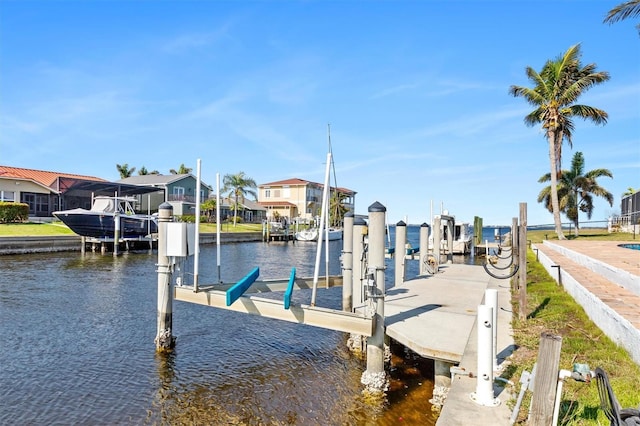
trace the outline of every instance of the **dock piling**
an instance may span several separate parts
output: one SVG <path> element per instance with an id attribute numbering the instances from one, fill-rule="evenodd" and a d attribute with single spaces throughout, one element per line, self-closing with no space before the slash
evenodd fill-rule
<path id="1" fill-rule="evenodd" d="M 344 311 L 352 311 L 353 307 L 353 250 L 354 216 L 351 211 L 344 216 L 343 237 L 342 266 L 343 283 L 342 292 L 342 307 Z"/>
<path id="2" fill-rule="evenodd" d="M 404 282 L 405 278 L 406 254 L 407 228 L 404 221 L 400 221 L 396 224 L 395 243 L 395 267 L 394 286 L 400 286 Z"/>
<path id="3" fill-rule="evenodd" d="M 500 400 L 494 396 L 493 383 L 493 363 L 491 359 L 492 352 L 493 332 L 493 307 L 485 305 L 479 305 L 478 310 L 477 327 L 478 333 L 477 352 L 477 380 L 476 391 L 471 394 L 471 399 L 478 404 L 484 406 L 494 407 L 500 404 Z"/>
<path id="4" fill-rule="evenodd" d="M 172 335 L 172 304 L 173 294 L 172 271 L 169 258 L 166 254 L 167 232 L 167 224 L 172 220 L 173 208 L 171 204 L 164 202 L 159 207 L 158 230 L 158 241 L 157 286 L 157 334 L 155 340 L 156 346 L 156 350 L 162 352 L 171 350 L 175 344 L 175 339 Z"/>
<path id="5" fill-rule="evenodd" d="M 385 281 L 385 225 L 386 209 L 380 202 L 376 202 L 368 208 L 369 218 L 368 275 L 373 275 L 375 279 L 374 285 L 370 289 L 374 294 L 367 296 L 373 299 L 373 304 L 375 308 L 374 321 L 374 333 L 367 341 L 367 348 L 366 357 L 367 367 L 361 378 L 361 382 L 365 385 L 367 391 L 374 394 L 384 392 L 388 387 L 388 382 L 384 366 L 384 340 L 385 336 L 384 313 Z"/>
<path id="6" fill-rule="evenodd" d="M 423 223 L 420 228 L 419 235 L 419 246 L 420 252 L 419 273 L 421 275 L 425 275 L 429 272 L 427 270 L 428 248 L 429 224 Z"/>

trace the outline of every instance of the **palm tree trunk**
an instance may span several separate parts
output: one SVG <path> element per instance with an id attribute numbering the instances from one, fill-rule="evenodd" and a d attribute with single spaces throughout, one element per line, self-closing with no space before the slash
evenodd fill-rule
<path id="1" fill-rule="evenodd" d="M 550 169 L 551 173 L 550 177 L 551 195 L 551 200 L 556 234 L 559 240 L 563 240 L 566 239 L 562 231 L 562 227 L 558 197 L 557 184 L 557 166 L 556 151 L 557 153 L 556 144 L 556 138 L 555 131 L 549 130 L 547 134 L 548 136 L 549 147 Z"/>

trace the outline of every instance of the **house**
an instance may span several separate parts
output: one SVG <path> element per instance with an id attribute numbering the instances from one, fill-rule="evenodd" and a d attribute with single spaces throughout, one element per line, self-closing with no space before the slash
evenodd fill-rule
<path id="1" fill-rule="evenodd" d="M 98 177 L 14 167 L 0 165 L 0 201 L 20 202 L 29 205 L 29 217 L 51 217 L 53 211 L 77 208 L 91 209 L 93 195 L 113 195 L 117 194 L 123 196 L 144 193 L 146 189 L 110 182 Z"/>
<path id="2" fill-rule="evenodd" d="M 132 176 L 116 181 L 119 183 L 146 188 L 153 191 L 139 198 L 140 207 L 144 211 L 157 211 L 160 204 L 167 202 L 173 206 L 173 214 L 177 216 L 188 215 L 195 215 L 195 209 L 197 182 L 197 178 L 191 174 L 172 174 L 168 175 L 154 174 Z M 202 203 L 211 196 L 213 191 L 211 186 L 201 182 L 200 189 L 200 194 Z"/>
<path id="3" fill-rule="evenodd" d="M 322 184 L 297 178 L 283 180 L 258 185 L 258 202 L 267 209 L 267 216 L 271 221 L 278 217 L 286 217 L 291 221 L 307 222 L 320 215 L 324 185 Z M 337 190 L 343 197 L 342 204 L 349 212 L 354 212 L 356 192 L 346 188 L 336 187 L 331 190 Z"/>

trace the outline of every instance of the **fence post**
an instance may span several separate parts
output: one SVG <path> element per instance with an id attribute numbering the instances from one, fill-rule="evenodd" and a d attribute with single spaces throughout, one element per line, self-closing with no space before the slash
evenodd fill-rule
<path id="1" fill-rule="evenodd" d="M 546 426 L 552 424 L 559 370 L 559 365 L 562 342 L 562 337 L 547 332 L 543 332 L 541 338 L 536 367 L 536 371 L 534 379 L 535 389 L 533 393 L 529 423 L 532 426 Z"/>

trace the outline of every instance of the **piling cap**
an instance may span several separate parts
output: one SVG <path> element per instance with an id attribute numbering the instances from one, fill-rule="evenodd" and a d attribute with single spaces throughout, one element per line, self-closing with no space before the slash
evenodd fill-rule
<path id="1" fill-rule="evenodd" d="M 421 226 L 422 227 L 429 227 L 430 225 L 426 223 L 422 223 Z"/>
<path id="2" fill-rule="evenodd" d="M 386 207 L 379 202 L 374 202 L 373 204 L 369 206 L 368 210 L 370 213 L 373 212 L 386 212 Z"/>
<path id="3" fill-rule="evenodd" d="M 173 210 L 173 206 L 169 203 L 167 202 L 163 202 L 163 203 L 159 205 L 158 209 L 161 210 Z"/>
<path id="4" fill-rule="evenodd" d="M 406 223 L 404 221 L 400 220 L 396 225 L 397 226 L 406 226 Z"/>
<path id="5" fill-rule="evenodd" d="M 345 217 L 354 217 L 354 213 L 350 211 L 351 212 L 347 212 L 344 216 Z"/>
<path id="6" fill-rule="evenodd" d="M 367 224 L 364 218 L 360 217 L 355 217 L 354 220 L 354 225 L 357 226 L 366 226 Z"/>

